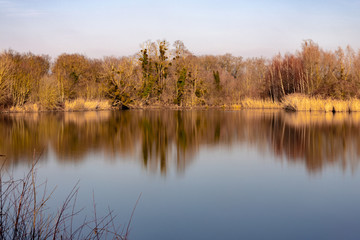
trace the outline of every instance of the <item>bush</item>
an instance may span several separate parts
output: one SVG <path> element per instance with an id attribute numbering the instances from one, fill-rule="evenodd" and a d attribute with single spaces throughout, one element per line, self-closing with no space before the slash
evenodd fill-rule
<path id="1" fill-rule="evenodd" d="M 57 108 L 59 101 L 59 93 L 56 80 L 54 76 L 45 76 L 40 80 L 39 95 L 39 100 L 42 107 L 46 110 L 52 110 Z"/>

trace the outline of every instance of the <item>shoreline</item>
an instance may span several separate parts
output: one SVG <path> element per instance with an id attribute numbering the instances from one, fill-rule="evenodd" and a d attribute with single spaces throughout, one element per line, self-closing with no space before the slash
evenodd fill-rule
<path id="1" fill-rule="evenodd" d="M 360 112 L 360 99 L 355 98 L 346 100 L 338 100 L 327 98 L 327 99 L 311 97 L 299 94 L 287 95 L 281 102 L 274 102 L 270 100 L 245 99 L 238 103 L 217 105 L 189 106 L 183 106 L 162 104 L 156 103 L 151 105 L 137 104 L 120 107 L 111 106 L 110 102 L 106 100 L 90 100 L 78 99 L 65 102 L 62 107 L 60 107 L 53 109 L 42 109 L 37 103 L 31 104 L 26 104 L 20 107 L 18 106 L 0 110 L 0 113 L 4 114 L 17 113 L 39 113 L 62 112 L 77 112 L 100 111 L 134 110 L 207 110 L 211 109 L 228 110 L 242 110 L 246 109 L 253 110 L 282 110 L 290 112 L 354 112 Z"/>

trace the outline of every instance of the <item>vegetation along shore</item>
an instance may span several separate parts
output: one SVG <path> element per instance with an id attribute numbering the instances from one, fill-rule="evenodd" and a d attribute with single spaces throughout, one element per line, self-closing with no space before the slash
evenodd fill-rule
<path id="1" fill-rule="evenodd" d="M 12 50 L 7 50 L 0 53 L 0 109 L 4 112 L 72 111 L 117 109 L 122 108 L 198 108 L 221 107 L 229 109 L 258 108 L 282 108 L 293 111 L 317 111 L 332 112 L 360 111 L 360 51 L 355 51 L 350 47 L 343 49 L 339 47 L 336 51 L 324 50 L 311 40 L 304 41 L 300 50 L 294 53 L 279 54 L 270 59 L 262 58 L 252 58 L 246 59 L 228 54 L 216 56 L 210 55 L 194 56 L 181 41 L 177 41 L 172 45 L 165 40 L 156 42 L 146 41 L 137 54 L 127 57 L 105 57 L 101 59 L 92 59 L 80 54 L 62 54 L 53 61 L 46 55 L 36 55 L 32 53 L 19 53 Z"/>

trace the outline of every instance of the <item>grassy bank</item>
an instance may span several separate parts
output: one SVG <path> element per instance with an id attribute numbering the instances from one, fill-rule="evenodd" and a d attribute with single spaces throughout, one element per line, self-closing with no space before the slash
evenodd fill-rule
<path id="1" fill-rule="evenodd" d="M 286 95 L 282 102 L 274 102 L 270 100 L 266 100 L 246 99 L 237 104 L 230 105 L 230 109 L 236 110 L 243 109 L 283 109 L 289 111 L 296 111 L 319 112 L 360 112 L 360 99 L 338 100 L 328 98 L 326 99 L 322 98 L 310 97 L 303 95 L 297 94 Z"/>
<path id="2" fill-rule="evenodd" d="M 110 105 L 109 101 L 103 100 L 91 100 L 77 99 L 73 101 L 66 101 L 65 104 L 64 110 L 67 111 L 88 111 L 103 110 L 107 110 L 111 109 L 111 105 Z"/>
<path id="3" fill-rule="evenodd" d="M 25 104 L 21 106 L 14 106 L 8 109 L 6 109 L 2 112 L 16 113 L 35 112 L 62 111 L 94 111 L 109 110 L 113 109 L 109 101 L 105 100 L 87 100 L 80 98 L 75 100 L 69 101 L 65 101 L 65 103 L 61 106 L 55 107 L 50 109 L 50 108 L 43 107 L 42 105 L 37 103 Z"/>
<path id="4" fill-rule="evenodd" d="M 293 111 L 302 111 L 333 112 L 360 112 L 360 100 L 358 99 L 341 100 L 327 99 L 311 97 L 308 97 L 304 95 L 297 94 L 293 94 L 285 97 L 282 103 L 282 108 L 286 110 Z"/>
<path id="5" fill-rule="evenodd" d="M 176 110 L 199 109 L 214 109 L 212 108 L 237 110 L 244 109 L 283 109 L 289 111 L 329 112 L 360 112 L 360 99 L 355 98 L 347 100 L 343 100 L 327 99 L 315 97 L 310 97 L 300 94 L 286 95 L 282 102 L 247 98 L 236 104 L 227 104 L 216 106 L 217 105 L 210 106 L 206 105 L 189 107 L 191 106 L 182 107 L 174 104 L 170 105 L 155 104 L 153 105 L 143 105 L 135 104 L 129 107 L 131 108 L 136 109 L 171 109 Z M 16 113 L 35 112 L 60 111 L 70 112 L 75 111 L 96 111 L 118 109 L 112 106 L 108 100 L 87 100 L 80 98 L 72 101 L 66 101 L 63 105 L 56 108 L 50 109 L 41 106 L 41 104 L 33 103 L 35 104 L 26 104 L 22 106 L 17 106 L 6 109 L 2 112 Z"/>
<path id="6" fill-rule="evenodd" d="M 230 105 L 230 109 L 236 110 L 245 109 L 281 109 L 282 107 L 281 103 L 279 102 L 275 102 L 268 100 L 264 100 L 252 99 L 248 98 L 243 100 L 238 104 L 236 104 Z"/>

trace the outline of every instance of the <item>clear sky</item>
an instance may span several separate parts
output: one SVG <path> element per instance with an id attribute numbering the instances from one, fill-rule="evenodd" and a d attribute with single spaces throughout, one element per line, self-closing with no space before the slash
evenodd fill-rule
<path id="1" fill-rule="evenodd" d="M 270 57 L 276 53 L 294 52 L 299 49 L 303 40 L 311 39 L 318 43 L 322 48 L 332 50 L 339 46 L 345 47 L 349 44 L 357 51 L 360 47 L 360 0 L 304 0 L 300 1 L 270 0 L 237 1 L 229 0 L 188 0 L 176 1 L 154 0 L 150 1 L 140 0 L 28 0 L 0 0 L 0 50 L 11 49 L 22 52 L 30 51 L 37 54 L 48 54 L 53 57 L 63 53 L 81 53 L 91 57 L 101 57 L 106 55 L 125 56 L 134 54 L 140 49 L 140 44 L 148 40 L 166 39 L 171 43 L 177 40 L 182 40 L 191 52 L 198 55 L 203 54 L 221 54 L 230 53 L 236 56 L 253 57 L 261 56 Z"/>

